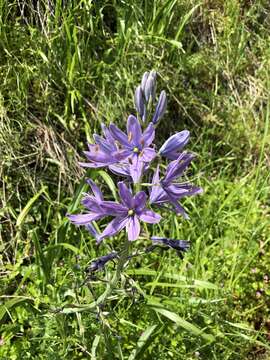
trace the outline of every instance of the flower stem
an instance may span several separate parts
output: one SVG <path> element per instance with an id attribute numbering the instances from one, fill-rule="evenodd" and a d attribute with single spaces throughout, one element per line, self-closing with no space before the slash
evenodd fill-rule
<path id="1" fill-rule="evenodd" d="M 125 264 L 128 259 L 129 251 L 129 246 L 130 242 L 126 239 L 125 243 L 123 247 L 122 251 L 120 251 L 119 258 L 116 270 L 114 275 L 112 279 L 108 284 L 106 289 L 102 295 L 100 295 L 98 299 L 94 302 L 95 306 L 97 306 L 106 302 L 107 298 L 109 297 L 116 286 L 118 281 L 119 281 L 121 274 L 122 271 Z"/>

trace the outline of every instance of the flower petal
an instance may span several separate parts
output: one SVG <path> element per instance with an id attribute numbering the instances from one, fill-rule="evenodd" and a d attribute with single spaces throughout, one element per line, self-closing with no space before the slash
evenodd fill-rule
<path id="1" fill-rule="evenodd" d="M 79 214 L 75 215 L 71 214 L 67 215 L 67 216 L 72 223 L 76 225 L 85 225 L 92 221 L 100 219 L 100 218 L 104 216 L 101 214 L 91 213 L 87 213 L 89 214 Z"/>
<path id="2" fill-rule="evenodd" d="M 102 201 L 103 201 L 103 196 L 99 188 L 92 179 L 86 179 L 86 181 L 90 186 L 93 193 L 97 200 Z"/>
<path id="3" fill-rule="evenodd" d="M 100 207 L 101 207 L 102 211 L 107 215 L 114 216 L 125 216 L 127 213 L 128 209 L 123 205 L 113 201 L 103 201 Z"/>
<path id="4" fill-rule="evenodd" d="M 110 132 L 114 139 L 118 141 L 124 146 L 130 147 L 130 143 L 129 143 L 127 135 L 117 127 L 113 124 L 111 124 L 109 128 L 110 130 Z"/>
<path id="5" fill-rule="evenodd" d="M 189 165 L 194 158 L 195 157 L 192 153 L 183 152 L 177 159 L 169 163 L 168 167 L 167 168 L 166 175 L 163 181 L 164 184 L 170 183 L 173 180 L 181 176 L 185 170 Z"/>
<path id="6" fill-rule="evenodd" d="M 145 130 L 142 135 L 141 145 L 142 143 L 143 147 L 147 147 L 152 144 L 153 141 L 155 136 L 155 129 L 153 125 L 153 123 L 150 123 Z"/>
<path id="7" fill-rule="evenodd" d="M 118 190 L 120 197 L 121 200 L 124 205 L 129 209 L 131 209 L 133 206 L 133 197 L 131 191 L 129 190 L 124 182 L 119 182 L 117 183 L 118 187 Z"/>
<path id="8" fill-rule="evenodd" d="M 140 154 L 140 159 L 145 162 L 148 163 L 152 161 L 156 156 L 156 153 L 154 149 L 149 147 L 145 148 L 144 148 L 142 152 Z"/>
<path id="9" fill-rule="evenodd" d="M 92 168 L 98 168 L 107 166 L 107 164 L 106 163 L 94 162 L 89 163 L 85 162 L 78 162 L 78 163 L 81 167 Z"/>
<path id="10" fill-rule="evenodd" d="M 136 194 L 133 198 L 134 208 L 135 206 L 136 212 L 138 212 L 142 211 L 145 207 L 146 202 L 147 198 L 147 196 L 145 192 L 143 191 L 141 191 L 137 193 Z"/>
<path id="11" fill-rule="evenodd" d="M 146 209 L 142 211 L 142 212 L 139 216 L 140 220 L 145 222 L 148 223 L 155 224 L 153 223 L 158 223 L 160 221 L 161 217 L 160 215 L 156 213 L 151 210 L 147 209 Z"/>
<path id="12" fill-rule="evenodd" d="M 128 234 L 128 239 L 129 241 L 133 241 L 137 239 L 140 233 L 140 225 L 138 217 L 135 215 L 136 216 L 129 217 L 127 222 L 126 227 Z"/>
<path id="13" fill-rule="evenodd" d="M 127 164 L 119 163 L 120 164 L 109 165 L 109 169 L 115 174 L 117 175 L 130 176 L 129 167 Z"/>
<path id="14" fill-rule="evenodd" d="M 135 116 L 131 115 L 128 117 L 127 124 L 127 130 L 128 138 L 129 142 L 133 144 L 136 147 L 141 147 L 140 140 L 141 142 L 142 133 L 141 126 L 138 119 Z"/>
<path id="15" fill-rule="evenodd" d="M 152 183 L 152 185 L 150 195 L 150 204 L 157 203 L 159 203 L 162 198 L 162 197 L 166 199 L 167 199 L 167 195 L 166 194 L 162 188 L 160 183 L 159 174 L 159 166 L 157 166 L 157 168 L 153 176 Z"/>
<path id="16" fill-rule="evenodd" d="M 113 236 L 117 233 L 121 231 L 126 225 L 128 221 L 128 217 L 117 217 L 110 222 L 101 234 L 97 239 L 97 242 L 99 243 L 104 239 L 102 238 Z"/>
<path id="17" fill-rule="evenodd" d="M 137 155 L 139 154 L 133 154 L 129 159 L 129 169 L 132 179 L 135 184 L 139 182 L 141 177 L 144 166 L 144 163 L 140 156 Z"/>

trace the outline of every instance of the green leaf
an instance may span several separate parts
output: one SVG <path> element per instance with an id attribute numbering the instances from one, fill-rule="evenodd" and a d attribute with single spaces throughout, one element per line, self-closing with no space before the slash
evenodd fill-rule
<path id="1" fill-rule="evenodd" d="M 133 360 L 137 358 L 137 356 L 142 354 L 147 348 L 150 344 L 151 336 L 155 329 L 156 329 L 157 325 L 151 325 L 153 326 L 149 326 L 142 334 L 138 340 L 136 348 L 133 350 L 128 359 L 129 360 Z"/>
<path id="2" fill-rule="evenodd" d="M 112 193 L 113 197 L 117 200 L 117 194 L 116 187 L 114 182 L 108 173 L 107 173 L 103 170 L 99 170 L 98 173 L 104 180 L 108 186 Z"/>
<path id="3" fill-rule="evenodd" d="M 215 339 L 213 335 L 209 334 L 203 332 L 203 330 L 191 323 L 185 320 L 175 313 L 165 309 L 153 307 L 154 310 L 172 321 L 189 332 L 196 336 L 200 336 L 206 340 L 210 342 L 214 341 Z"/>
<path id="4" fill-rule="evenodd" d="M 16 222 L 16 226 L 18 226 L 18 227 L 22 225 L 27 215 L 31 209 L 31 208 L 35 202 L 40 196 L 40 195 L 46 191 L 46 187 L 42 187 L 40 191 L 36 194 L 28 201 L 26 205 L 21 212 L 18 217 Z"/>

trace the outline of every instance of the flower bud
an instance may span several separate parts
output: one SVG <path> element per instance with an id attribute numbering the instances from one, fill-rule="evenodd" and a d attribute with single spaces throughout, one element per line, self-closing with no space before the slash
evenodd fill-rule
<path id="1" fill-rule="evenodd" d="M 141 83 L 141 87 L 144 94 L 146 82 L 148 78 L 149 74 L 148 72 L 145 72 L 143 75 Z"/>
<path id="2" fill-rule="evenodd" d="M 167 106 L 167 101 L 166 92 L 163 90 L 160 95 L 159 98 L 158 103 L 156 107 L 155 113 L 152 120 L 153 124 L 155 124 L 159 121 L 158 120 L 162 118 L 166 110 Z"/>
<path id="3" fill-rule="evenodd" d="M 189 140 L 189 136 L 190 134 L 188 130 L 184 130 L 182 131 L 177 133 L 169 138 L 162 146 L 159 152 L 162 155 L 168 158 L 169 159 L 173 160 L 177 159 L 179 155 L 179 151 L 186 145 Z"/>
<path id="4" fill-rule="evenodd" d="M 143 118 L 145 106 L 144 102 L 142 89 L 141 86 L 138 86 L 136 89 L 134 99 L 136 109 L 139 114 L 141 118 Z"/>

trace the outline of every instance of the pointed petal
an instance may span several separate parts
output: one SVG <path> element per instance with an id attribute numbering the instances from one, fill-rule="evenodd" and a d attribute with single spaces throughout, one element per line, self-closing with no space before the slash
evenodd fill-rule
<path id="1" fill-rule="evenodd" d="M 189 165 L 194 158 L 195 157 L 192 153 L 183 152 L 177 159 L 169 163 L 168 167 L 167 168 L 166 175 L 164 179 L 164 184 L 169 183 L 173 180 L 181 176 L 185 170 Z"/>
<path id="2" fill-rule="evenodd" d="M 102 216 L 102 214 L 90 213 L 86 214 L 82 214 L 72 215 L 74 214 L 67 215 L 67 216 L 72 223 L 76 225 L 85 225 L 92 221 L 100 219 Z"/>
<path id="3" fill-rule="evenodd" d="M 109 168 L 113 173 L 117 175 L 130 176 L 129 167 L 127 164 L 120 164 L 122 163 L 118 164 L 110 165 Z"/>
<path id="4" fill-rule="evenodd" d="M 153 141 L 155 136 L 155 129 L 152 123 L 150 123 L 145 130 L 142 135 L 141 145 L 144 147 L 147 147 L 152 144 Z"/>
<path id="5" fill-rule="evenodd" d="M 100 150 L 101 151 L 92 152 L 84 151 L 84 153 L 88 160 L 89 160 L 92 162 L 109 163 L 112 161 L 112 155 L 111 151 L 106 153 Z"/>
<path id="6" fill-rule="evenodd" d="M 99 188 L 92 179 L 86 179 L 86 181 L 90 186 L 93 193 L 97 200 L 102 201 L 103 201 L 103 196 Z"/>
<path id="7" fill-rule="evenodd" d="M 140 220 L 145 222 L 148 223 L 155 224 L 153 223 L 158 223 L 160 221 L 161 217 L 160 215 L 156 213 L 151 210 L 147 209 L 145 209 L 139 216 Z"/>
<path id="8" fill-rule="evenodd" d="M 93 213 L 102 213 L 102 209 L 101 209 L 100 205 L 102 202 L 97 200 L 94 196 L 87 194 L 82 198 L 81 203 L 84 206 Z"/>
<path id="9" fill-rule="evenodd" d="M 86 228 L 94 237 L 95 238 L 97 239 L 99 235 L 98 231 L 96 229 L 92 223 L 90 223 L 85 226 Z"/>
<path id="10" fill-rule="evenodd" d="M 121 231 L 126 225 L 128 221 L 128 217 L 122 218 L 124 217 L 118 217 L 114 219 L 107 225 L 107 226 L 98 238 L 97 241 L 98 243 L 102 241 L 104 239 L 102 238 L 113 236 L 117 233 Z"/>
<path id="11" fill-rule="evenodd" d="M 129 169 L 132 179 L 135 184 L 139 182 L 141 177 L 144 166 L 144 162 L 143 161 L 138 154 L 134 154 L 133 156 L 129 158 Z"/>
<path id="12" fill-rule="evenodd" d="M 120 197 L 121 200 L 124 205 L 129 209 L 133 207 L 133 197 L 131 191 L 129 190 L 124 182 L 118 182 L 118 190 Z"/>
<path id="13" fill-rule="evenodd" d="M 84 162 L 78 162 L 78 163 L 81 167 L 90 168 L 98 168 L 107 166 L 108 165 L 104 163 L 94 162 L 88 162 L 90 163 Z"/>
<path id="14" fill-rule="evenodd" d="M 145 148 L 144 148 L 142 152 L 140 154 L 140 159 L 145 162 L 148 163 L 152 161 L 156 156 L 156 153 L 154 149 L 149 147 Z"/>
<path id="15" fill-rule="evenodd" d="M 130 143 L 129 143 L 127 135 L 117 127 L 113 124 L 111 124 L 109 128 L 110 130 L 110 132 L 115 140 L 120 141 L 118 142 L 124 146 L 130 147 Z"/>
<path id="16" fill-rule="evenodd" d="M 159 176 L 159 166 L 157 166 L 157 168 L 154 174 L 152 181 L 152 185 L 150 195 L 150 204 L 157 203 L 159 203 L 162 197 L 166 199 L 167 197 L 166 193 L 164 191 L 161 186 Z"/>
<path id="17" fill-rule="evenodd" d="M 128 117 L 127 124 L 127 129 L 128 139 L 130 143 L 132 143 L 135 147 L 139 147 L 140 148 L 141 146 L 140 142 L 142 137 L 142 133 L 141 126 L 138 119 L 135 116 L 131 115 Z"/>
<path id="18" fill-rule="evenodd" d="M 133 200 L 134 206 L 136 210 L 136 212 L 138 212 L 142 211 L 145 207 L 146 202 L 147 198 L 147 196 L 145 192 L 144 191 L 140 191 L 134 196 Z"/>
<path id="19" fill-rule="evenodd" d="M 125 216 L 127 213 L 128 209 L 123 205 L 116 202 L 110 201 L 103 201 L 100 207 L 101 207 L 102 211 L 107 215 L 116 216 Z"/>
<path id="20" fill-rule="evenodd" d="M 129 217 L 128 220 L 126 227 L 128 234 L 128 239 L 129 241 L 133 241 L 137 239 L 140 233 L 140 225 L 138 217 L 135 215 L 136 216 Z"/>
<path id="21" fill-rule="evenodd" d="M 182 206 L 178 203 L 178 201 L 171 197 L 170 198 L 170 202 L 175 208 L 177 214 L 181 214 L 185 219 L 189 219 L 189 217 Z"/>
<path id="22" fill-rule="evenodd" d="M 199 194 L 203 192 L 202 188 L 190 185 L 191 184 L 172 184 L 165 190 L 168 191 L 170 195 L 175 197 L 179 199 L 186 196 L 190 196 Z"/>

